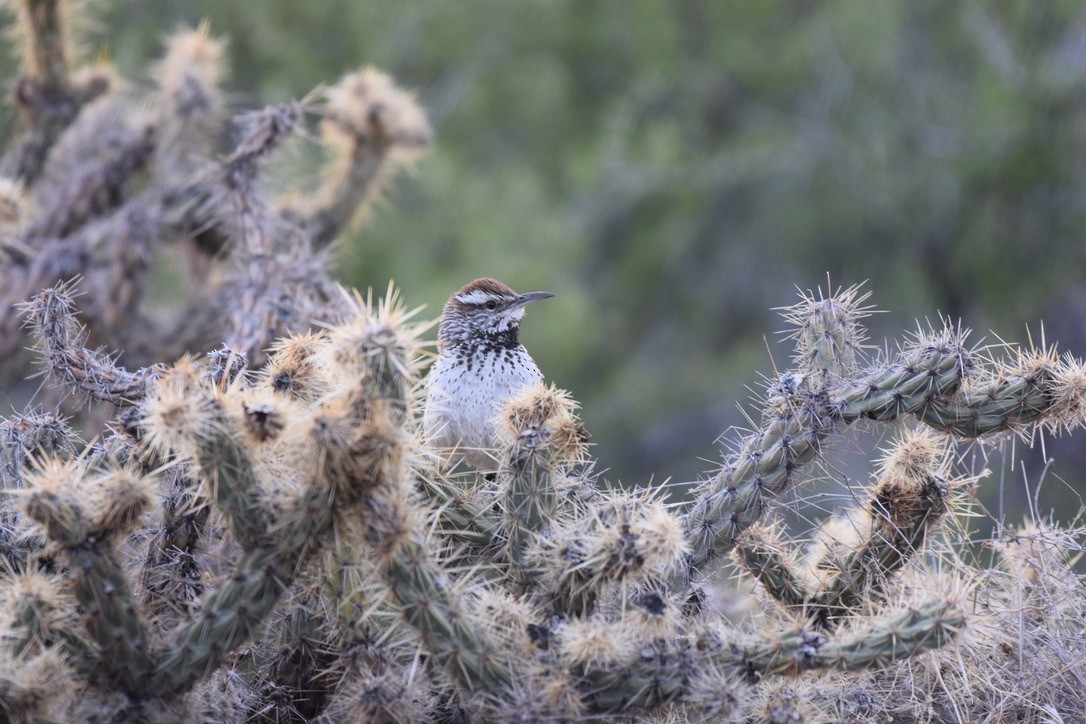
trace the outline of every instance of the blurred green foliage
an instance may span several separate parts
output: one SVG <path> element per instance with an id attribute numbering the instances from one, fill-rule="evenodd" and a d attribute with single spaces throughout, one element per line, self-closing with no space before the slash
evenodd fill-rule
<path id="1" fill-rule="evenodd" d="M 237 110 L 298 96 L 363 64 L 376 64 L 418 93 L 436 128 L 438 148 L 340 250 L 340 277 L 350 285 L 383 287 L 391 277 L 435 317 L 448 294 L 474 277 L 493 275 L 521 290 L 548 289 L 559 296 L 529 313 L 524 338 L 548 378 L 574 392 L 611 475 L 633 483 L 668 476 L 689 481 L 715 456 L 713 440 L 727 425 L 743 423 L 733 404 L 760 382 L 754 371 L 786 366 L 788 350 L 765 332 L 783 327 L 771 309 L 794 301 L 795 289 L 869 281 L 877 307 L 894 311 L 872 319 L 875 342 L 943 312 L 1002 339 L 1025 339 L 1025 323 L 1081 356 L 1086 352 L 1086 10 L 1079 2 L 750 2 L 620 0 L 361 2 L 127 0 L 96 11 L 101 23 L 88 34 L 91 48 L 104 43 L 123 72 L 138 77 L 160 50 L 163 32 L 209 17 L 214 32 L 228 36 L 234 106 Z M 282 163 L 275 176 L 285 189 L 313 181 L 316 147 L 312 143 Z"/>

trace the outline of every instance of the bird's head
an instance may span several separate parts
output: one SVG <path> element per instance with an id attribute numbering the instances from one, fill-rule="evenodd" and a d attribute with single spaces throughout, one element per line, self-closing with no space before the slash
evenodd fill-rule
<path id="1" fill-rule="evenodd" d="M 527 304 L 554 296 L 551 292 L 535 292 L 519 294 L 502 282 L 489 278 L 481 278 L 473 281 L 452 295 L 444 307 L 439 328 L 439 341 L 442 345 L 477 342 L 500 346 L 516 346 L 519 342 L 519 328 Z"/>

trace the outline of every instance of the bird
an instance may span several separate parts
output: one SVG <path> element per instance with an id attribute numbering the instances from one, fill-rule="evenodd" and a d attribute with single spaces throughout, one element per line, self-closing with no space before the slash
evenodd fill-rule
<path id="1" fill-rule="evenodd" d="M 444 306 L 439 324 L 437 357 L 427 377 L 427 397 L 423 419 L 425 433 L 431 447 L 448 452 L 451 462 L 463 461 L 478 472 L 492 471 L 498 466 L 494 451 L 496 445 L 496 419 L 506 403 L 527 387 L 543 381 L 543 374 L 518 337 L 527 304 L 553 297 L 553 293 L 542 291 L 519 294 L 506 284 L 491 278 L 480 278 L 471 282 L 452 295 Z"/>

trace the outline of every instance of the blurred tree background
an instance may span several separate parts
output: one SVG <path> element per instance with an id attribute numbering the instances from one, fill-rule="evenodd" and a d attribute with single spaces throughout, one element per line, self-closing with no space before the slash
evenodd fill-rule
<path id="1" fill-rule="evenodd" d="M 735 404 L 756 391 L 763 374 L 786 365 L 790 348 L 771 332 L 784 326 L 772 308 L 792 303 L 799 289 L 867 283 L 882 314 L 870 319 L 874 344 L 944 313 L 977 330 L 974 341 L 1025 340 L 1029 331 L 1086 356 L 1086 13 L 1080 2 L 794 2 L 721 3 L 705 0 L 374 2 L 359 1 L 118 0 L 94 12 L 100 23 L 85 32 L 91 47 L 103 46 L 123 73 L 138 78 L 170 30 L 209 18 L 213 33 L 228 36 L 234 110 L 296 98 L 360 65 L 374 63 L 417 92 L 435 127 L 438 147 L 339 250 L 341 280 L 349 285 L 382 289 L 394 278 L 411 303 L 425 303 L 433 317 L 451 292 L 476 276 L 495 276 L 523 291 L 546 288 L 559 296 L 529 312 L 523 339 L 548 377 L 580 399 L 607 475 L 633 484 L 655 479 L 692 480 L 717 457 L 713 439 L 730 425 L 744 424 Z M 1065 520 L 1079 510 L 1086 456 L 1069 440 L 1044 450 L 1056 463 L 1047 473 L 1041 513 L 1056 505 Z M 986 461 L 1003 483 L 986 485 L 992 513 L 1005 504 L 1011 521 L 1022 518 L 1023 472 L 1007 455 Z M 318 148 L 301 144 L 273 174 L 285 190 L 312 181 Z M 1040 453 L 1026 455 L 1025 480 L 1037 487 L 1045 465 Z M 841 478 L 856 474 L 847 449 L 834 452 Z"/>

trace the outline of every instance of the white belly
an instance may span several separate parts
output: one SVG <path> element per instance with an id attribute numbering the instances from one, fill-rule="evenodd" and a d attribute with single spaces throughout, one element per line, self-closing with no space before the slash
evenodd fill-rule
<path id="1" fill-rule="evenodd" d="M 529 385 L 542 381 L 542 375 L 523 347 L 511 351 L 479 352 L 472 361 L 449 353 L 443 353 L 430 371 L 427 381 L 428 392 L 424 423 L 429 445 L 439 449 L 456 449 L 456 456 L 478 470 L 493 470 L 498 466 L 494 451 L 496 422 L 505 404 Z"/>

